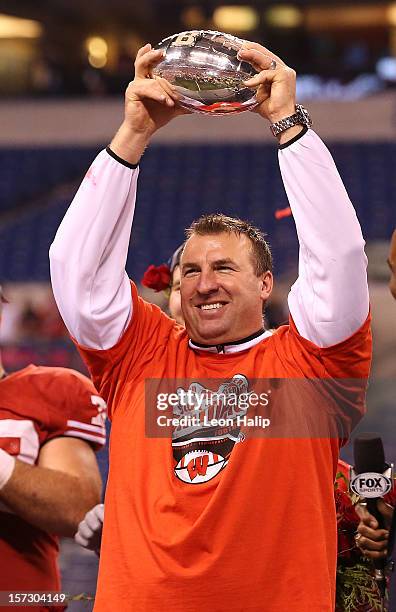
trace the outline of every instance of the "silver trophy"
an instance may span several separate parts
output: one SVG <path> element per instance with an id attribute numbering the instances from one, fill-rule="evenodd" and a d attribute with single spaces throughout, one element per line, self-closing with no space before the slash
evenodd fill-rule
<path id="1" fill-rule="evenodd" d="M 238 59 L 237 54 L 244 41 L 229 34 L 219 32 L 202 30 L 194 30 L 173 35 L 162 40 L 155 48 L 165 50 L 165 58 L 153 69 L 153 74 L 164 78 L 174 85 L 181 97 L 180 105 L 194 112 L 216 115 L 223 115 L 233 113 L 239 113 L 251 109 L 257 105 L 256 90 L 245 86 L 244 82 L 258 73 L 249 63 Z"/>

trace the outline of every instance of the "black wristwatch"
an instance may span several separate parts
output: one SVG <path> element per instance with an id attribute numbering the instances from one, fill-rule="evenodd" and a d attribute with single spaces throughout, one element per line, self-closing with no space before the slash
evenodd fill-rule
<path id="1" fill-rule="evenodd" d="M 296 112 L 292 115 L 278 121 L 270 125 L 270 128 L 273 135 L 276 136 L 293 126 L 297 125 L 301 125 L 305 126 L 309 128 L 312 126 L 312 120 L 307 110 L 300 104 L 296 104 L 295 109 Z"/>

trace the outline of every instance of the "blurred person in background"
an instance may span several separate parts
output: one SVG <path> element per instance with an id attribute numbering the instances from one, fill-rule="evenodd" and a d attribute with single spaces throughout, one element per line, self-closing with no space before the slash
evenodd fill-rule
<path id="1" fill-rule="evenodd" d="M 91 381 L 77 371 L 62 368 L 29 366 L 19 371 L 7 373 L 0 360 L 0 591 L 59 591 L 61 587 L 57 561 L 58 553 L 58 536 L 73 537 L 80 521 L 88 510 L 100 500 L 102 486 L 95 453 L 104 446 L 106 439 L 105 425 L 106 404 L 98 395 Z M 60 610 L 44 602 L 34 609 Z M 0 320 L 5 299 L 1 291 Z M 24 611 L 31 607 L 18 606 Z"/>
<path id="2" fill-rule="evenodd" d="M 218 215 L 209 216 L 192 226 L 182 257 L 181 299 L 186 330 L 138 296 L 124 269 L 134 208 L 139 161 L 153 133 L 183 111 L 177 104 L 177 94 L 166 81 L 151 78 L 151 69 L 162 57 L 148 45 L 137 52 L 135 78 L 126 91 L 124 122 L 107 150 L 100 153 L 86 176 L 57 233 L 50 252 L 53 289 L 60 311 L 91 371 L 96 385 L 111 402 L 112 440 L 104 526 L 95 609 L 103 611 L 126 606 L 135 612 L 171 607 L 184 612 L 200 609 L 291 611 L 335 611 L 336 521 L 333 486 L 341 436 L 296 436 L 282 440 L 258 437 L 240 444 L 206 436 L 178 441 L 163 437 L 145 437 L 144 389 L 147 378 L 210 378 L 233 379 L 241 372 L 248 378 L 322 378 L 353 379 L 361 385 L 353 397 L 350 414 L 337 410 L 346 435 L 364 410 L 364 390 L 370 366 L 371 342 L 364 243 L 355 213 L 328 150 L 304 120 L 291 124 L 295 111 L 295 73 L 262 46 L 248 42 L 238 57 L 253 64 L 261 72 L 247 84 L 258 88 L 257 113 L 282 129 L 279 135 L 281 169 L 300 240 L 300 274 L 289 295 L 290 323 L 271 334 L 262 328 L 262 309 L 272 290 L 271 257 L 261 231 L 238 220 Z M 315 403 L 315 417 L 326 420 L 338 408 L 334 405 L 319 412 Z M 297 485 L 303 471 L 310 484 L 308 495 Z M 276 481 L 282 486 L 272 487 L 270 504 L 265 483 Z M 315 425 L 304 412 L 301 424 Z M 219 460 L 220 444 L 224 445 L 225 458 Z"/>
<path id="3" fill-rule="evenodd" d="M 41 329 L 43 320 L 39 311 L 32 303 L 27 303 L 24 308 L 21 315 L 18 327 L 18 339 L 27 342 L 36 342 L 42 340 Z"/>
<path id="4" fill-rule="evenodd" d="M 375 578 L 375 568 L 373 562 L 382 556 L 379 552 L 378 542 L 387 541 L 389 536 L 389 526 L 385 529 L 380 529 L 376 520 L 367 532 L 363 541 L 365 545 L 361 545 L 360 538 L 362 507 L 356 494 L 351 492 L 349 485 L 350 465 L 339 459 L 335 484 L 335 497 L 337 516 L 338 546 L 336 596 L 336 612 L 344 612 L 348 610 L 355 612 L 382 612 L 384 603 L 382 594 Z M 396 498 L 396 492 L 394 487 L 378 505 L 382 508 L 390 508 L 389 504 L 393 505 Z"/>
<path id="5" fill-rule="evenodd" d="M 20 319 L 17 325 L 17 329 L 18 333 L 17 338 L 19 342 L 36 342 L 56 340 L 68 337 L 67 331 L 54 301 L 52 292 L 40 303 L 36 303 L 29 301 L 26 303 L 21 313 Z"/>

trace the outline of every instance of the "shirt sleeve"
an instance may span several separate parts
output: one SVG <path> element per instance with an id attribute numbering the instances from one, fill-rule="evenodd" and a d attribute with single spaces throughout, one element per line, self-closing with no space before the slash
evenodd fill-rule
<path id="1" fill-rule="evenodd" d="M 59 370 L 56 377 L 56 395 L 50 403 L 50 423 L 48 440 L 58 437 L 72 437 L 84 440 L 90 444 L 96 452 L 106 445 L 106 403 L 98 394 L 92 382 L 86 377 L 74 370 Z"/>
<path id="2" fill-rule="evenodd" d="M 364 241 L 356 214 L 329 151 L 314 131 L 308 130 L 304 135 L 280 150 L 279 161 L 283 181 L 295 222 L 299 241 L 299 275 L 289 294 L 288 300 L 290 312 L 300 335 L 320 347 L 332 346 L 351 336 L 367 318 L 369 307 L 366 267 L 368 262 L 364 252 Z"/>
<path id="3" fill-rule="evenodd" d="M 105 350 L 97 350 L 77 344 L 78 349 L 89 370 L 95 387 L 107 403 L 109 415 L 111 419 L 122 394 L 124 383 L 135 384 L 145 378 L 148 369 L 152 370 L 154 378 L 162 377 L 169 348 L 178 334 L 186 335 L 185 330 L 168 317 L 158 306 L 146 302 L 139 296 L 135 285 L 131 283 L 130 290 L 132 294 L 134 315 L 125 331 L 115 346 Z"/>
<path id="4" fill-rule="evenodd" d="M 135 204 L 138 169 L 123 162 L 107 149 L 99 154 L 88 171 L 59 228 L 50 249 L 50 263 L 52 287 L 59 310 L 71 335 L 80 343 L 96 349 L 106 349 L 116 344 L 131 319 L 132 305 L 129 280 L 125 268 Z"/>
<path id="5" fill-rule="evenodd" d="M 319 429 L 326 421 L 324 411 L 331 417 L 330 421 L 336 428 L 335 435 L 345 443 L 349 437 L 351 432 L 366 412 L 366 399 L 367 383 L 370 371 L 372 350 L 371 317 L 370 312 L 362 325 L 349 337 L 331 346 L 321 347 L 302 336 L 297 329 L 294 321 L 290 318 L 289 333 L 289 341 L 287 345 L 288 358 L 293 359 L 304 377 L 302 381 L 297 381 L 297 386 L 302 383 L 302 389 L 312 386 L 315 391 L 311 404 L 303 406 L 305 411 L 311 410 Z M 318 412 L 318 397 L 322 397 L 326 400 L 320 403 L 322 410 Z"/>

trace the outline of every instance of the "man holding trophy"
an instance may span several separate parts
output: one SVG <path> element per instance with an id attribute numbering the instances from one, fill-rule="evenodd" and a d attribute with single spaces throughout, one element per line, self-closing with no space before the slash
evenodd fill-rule
<path id="1" fill-rule="evenodd" d="M 126 90 L 124 119 L 110 146 L 95 159 L 61 224 L 50 251 L 52 284 L 59 309 L 89 368 L 97 389 L 107 402 L 112 423 L 109 475 L 95 610 L 101 612 L 123 609 L 132 612 L 154 612 L 171 609 L 178 612 L 286 612 L 333 612 L 335 603 L 336 527 L 333 484 L 341 438 L 345 438 L 364 411 L 364 386 L 369 372 L 371 343 L 364 243 L 356 215 L 328 150 L 311 128 L 308 113 L 295 103 L 295 72 L 258 43 L 235 44 L 236 39 L 220 33 L 190 32 L 170 38 L 165 51 L 146 45 L 137 54 L 134 79 Z M 228 112 L 230 100 L 203 99 L 198 74 L 182 63 L 185 51 L 202 65 L 214 62 L 227 68 L 232 56 L 239 69 L 252 65 L 254 72 L 237 85 L 230 68 L 219 90 L 235 87 L 231 111 L 252 110 L 268 121 L 280 144 L 279 162 L 300 242 L 299 277 L 289 293 L 290 323 L 271 333 L 263 329 L 263 307 L 272 290 L 272 258 L 262 232 L 247 222 L 213 213 L 191 224 L 181 258 L 181 301 L 186 330 L 142 299 L 124 271 L 133 216 L 140 159 L 154 132 L 188 110 Z M 204 409 L 194 393 L 213 397 L 217 389 L 250 397 L 258 380 L 280 380 L 286 398 L 283 382 L 337 379 L 337 395 L 347 394 L 348 410 L 341 410 L 325 386 L 315 406 L 299 407 L 292 401 L 275 404 L 271 414 L 288 413 L 301 429 L 285 436 L 279 430 L 255 436 L 242 427 L 175 427 L 170 436 L 147 434 L 147 420 L 153 411 L 148 390 L 153 379 L 167 382 L 168 388 L 185 393 L 193 390 L 194 411 L 199 417 L 214 407 L 208 400 Z M 159 69 L 167 54 L 182 66 L 173 82 Z M 207 70 L 206 82 L 212 94 L 218 83 L 215 71 Z M 327 435 L 315 425 L 324 420 L 334 435 Z M 191 105 L 187 98 L 191 83 L 195 83 Z M 223 53 L 211 44 L 220 37 Z M 187 407 L 180 399 L 178 416 Z M 342 388 L 344 379 L 355 382 Z M 253 90 L 254 102 L 245 92 Z"/>

